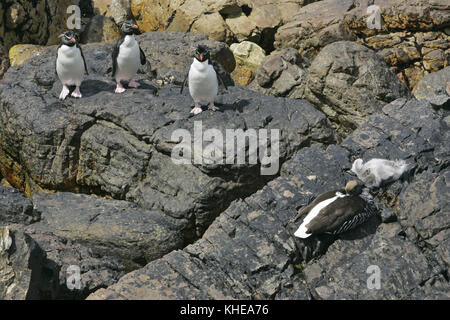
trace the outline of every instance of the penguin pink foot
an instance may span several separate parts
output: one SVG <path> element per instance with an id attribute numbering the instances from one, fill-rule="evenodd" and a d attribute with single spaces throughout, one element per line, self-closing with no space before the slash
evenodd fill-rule
<path id="1" fill-rule="evenodd" d="M 213 104 L 215 103 L 210 103 L 208 107 L 209 110 L 216 111 L 220 109 L 218 108 Z"/>
<path id="2" fill-rule="evenodd" d="M 126 90 L 119 81 L 117 84 L 115 91 L 115 93 L 122 93 Z"/>
<path id="3" fill-rule="evenodd" d="M 131 79 L 128 84 L 128 87 L 135 88 L 139 87 L 141 85 L 137 82 L 133 80 L 135 79 Z"/>
<path id="4" fill-rule="evenodd" d="M 71 96 L 75 98 L 81 98 L 82 96 L 82 95 L 78 86 L 77 86 L 75 90 L 72 92 Z"/>
<path id="5" fill-rule="evenodd" d="M 63 85 L 63 88 L 60 94 L 59 99 L 61 100 L 65 100 L 68 95 L 70 91 L 68 87 L 65 85 Z"/>
<path id="6" fill-rule="evenodd" d="M 203 111 L 199 103 L 195 103 L 194 106 L 194 108 L 189 112 L 192 113 L 195 115 L 196 115 L 202 112 Z"/>

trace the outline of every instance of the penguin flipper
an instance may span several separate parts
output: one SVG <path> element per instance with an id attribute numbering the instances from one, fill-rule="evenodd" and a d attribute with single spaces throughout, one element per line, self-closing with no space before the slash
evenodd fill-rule
<path id="1" fill-rule="evenodd" d="M 141 65 L 145 65 L 147 60 L 146 59 L 145 53 L 143 51 L 139 45 L 140 55 L 140 59 Z"/>
<path id="2" fill-rule="evenodd" d="M 89 75 L 86 62 L 85 59 L 81 46 L 80 47 L 78 43 L 77 42 L 76 46 L 80 51 L 82 59 L 83 59 L 84 66 L 86 74 Z"/>

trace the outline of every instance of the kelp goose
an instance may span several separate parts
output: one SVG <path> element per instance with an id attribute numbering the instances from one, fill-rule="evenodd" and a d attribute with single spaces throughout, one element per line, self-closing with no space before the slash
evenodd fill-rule
<path id="1" fill-rule="evenodd" d="M 352 180 L 346 184 L 345 189 L 331 191 L 324 193 L 316 198 L 312 203 L 300 210 L 294 220 L 294 222 L 306 214 L 306 216 L 298 229 L 294 234 L 296 237 L 307 238 L 313 234 L 317 234 L 326 233 L 336 235 L 349 230 L 363 223 L 376 213 L 376 208 L 371 195 L 362 191 L 363 185 L 356 180 Z"/>

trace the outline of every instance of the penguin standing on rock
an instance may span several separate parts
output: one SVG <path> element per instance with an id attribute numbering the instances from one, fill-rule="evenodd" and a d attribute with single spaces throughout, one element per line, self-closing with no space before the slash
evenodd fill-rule
<path id="1" fill-rule="evenodd" d="M 300 210 L 294 220 L 294 222 L 306 214 L 301 225 L 294 234 L 297 238 L 307 238 L 312 235 L 326 233 L 336 235 L 350 230 L 368 220 L 377 211 L 372 197 L 370 194 L 363 192 L 363 185 L 356 180 L 352 180 L 346 184 L 345 189 L 330 191 L 323 194 L 316 198 L 311 204 Z"/>
<path id="2" fill-rule="evenodd" d="M 59 97 L 60 100 L 64 100 L 70 92 L 68 86 L 75 86 L 75 89 L 70 96 L 77 98 L 81 98 L 80 86 L 84 76 L 84 73 L 88 74 L 86 62 L 81 48 L 78 43 L 78 36 L 74 31 L 70 30 L 60 35 L 61 43 L 57 50 L 56 68 L 56 72 L 63 86 L 62 90 Z"/>
<path id="3" fill-rule="evenodd" d="M 219 109 L 214 104 L 214 100 L 218 92 L 219 79 L 226 89 L 228 89 L 226 85 L 214 66 L 210 56 L 210 52 L 208 47 L 204 45 L 198 45 L 194 57 L 193 61 L 182 85 L 180 92 L 181 94 L 187 82 L 188 82 L 190 94 L 194 101 L 194 108 L 190 111 L 195 115 L 201 113 L 202 109 L 200 103 L 203 102 L 208 103 L 208 109 L 215 111 Z"/>
<path id="4" fill-rule="evenodd" d="M 112 75 L 117 84 L 115 91 L 115 93 L 121 93 L 125 91 L 125 89 L 121 84 L 121 80 L 128 81 L 128 87 L 136 88 L 140 86 L 140 84 L 134 80 L 134 78 L 140 66 L 146 64 L 146 57 L 135 38 L 134 34 L 139 34 L 139 28 L 133 20 L 128 20 L 123 23 L 121 28 L 123 33 L 116 43 L 112 55 L 112 67 L 113 65 Z"/>

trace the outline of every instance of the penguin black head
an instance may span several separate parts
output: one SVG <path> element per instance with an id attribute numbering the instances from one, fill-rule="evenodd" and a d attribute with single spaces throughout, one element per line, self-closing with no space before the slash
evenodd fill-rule
<path id="1" fill-rule="evenodd" d="M 138 34 L 139 34 L 139 28 L 135 22 L 134 20 L 128 20 L 124 22 L 123 23 L 121 29 L 123 34 L 127 35 Z"/>
<path id="2" fill-rule="evenodd" d="M 72 30 L 68 30 L 59 36 L 61 39 L 62 44 L 69 46 L 74 46 L 77 42 L 78 44 L 79 39 L 78 35 Z"/>
<path id="3" fill-rule="evenodd" d="M 210 58 L 210 52 L 208 47 L 204 45 L 198 45 L 195 53 L 194 56 L 199 62 L 203 62 L 209 60 Z"/>
<path id="4" fill-rule="evenodd" d="M 348 182 L 345 187 L 345 190 L 348 195 L 358 195 L 362 193 L 363 188 L 363 184 L 356 180 L 352 180 Z"/>

